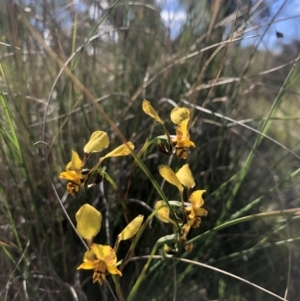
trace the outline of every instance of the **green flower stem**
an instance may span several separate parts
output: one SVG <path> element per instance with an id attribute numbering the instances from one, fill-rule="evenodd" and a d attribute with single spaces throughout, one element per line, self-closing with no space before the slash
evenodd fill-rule
<path id="1" fill-rule="evenodd" d="M 137 164 L 137 161 L 136 160 L 132 163 L 131 168 L 129 175 L 129 180 L 127 184 L 126 190 L 124 196 L 124 201 L 127 202 L 128 195 L 131 184 L 131 180 L 133 177 L 134 172 Z M 149 146 L 155 142 L 155 139 L 148 141 L 148 139 L 147 139 L 142 147 L 137 154 L 137 157 L 141 158 L 141 157 L 145 152 L 148 148 Z"/>
<path id="2" fill-rule="evenodd" d="M 115 275 L 111 275 L 114 282 L 117 296 L 119 301 L 126 301 L 125 296 L 124 298 L 124 294 L 120 285 L 120 277 Z"/>
<path id="3" fill-rule="evenodd" d="M 180 232 L 180 227 L 177 221 L 176 222 L 176 217 L 172 207 L 171 207 L 167 198 L 163 191 L 161 189 L 159 185 L 142 160 L 133 152 L 131 152 L 132 155 L 143 172 L 144 172 L 151 182 L 153 187 L 154 187 L 162 199 L 167 205 L 170 211 L 171 216 L 174 220 L 177 228 L 177 231 Z"/>
<path id="4" fill-rule="evenodd" d="M 159 239 L 154 246 L 148 259 L 139 276 L 130 292 L 128 296 L 127 301 L 131 301 L 135 299 L 134 298 L 137 292 L 139 287 L 143 280 L 147 271 L 158 248 L 158 247 L 167 243 L 174 242 L 174 237 L 173 235 L 169 235 L 170 238 L 163 239 Z"/>
<path id="5" fill-rule="evenodd" d="M 130 247 L 120 267 L 121 272 L 126 264 L 127 264 L 131 257 L 138 242 L 143 233 L 151 220 L 154 216 L 157 210 L 151 213 L 146 220 L 142 225 Z"/>
<path id="6" fill-rule="evenodd" d="M 118 186 L 117 185 L 114 181 L 105 171 L 101 170 L 101 172 L 105 178 L 111 185 L 119 197 L 121 204 L 122 207 L 125 212 L 127 212 L 128 208 L 127 209 L 127 205 Z"/>

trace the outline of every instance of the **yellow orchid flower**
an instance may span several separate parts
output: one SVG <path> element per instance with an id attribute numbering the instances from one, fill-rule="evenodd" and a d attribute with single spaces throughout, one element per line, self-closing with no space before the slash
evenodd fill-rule
<path id="1" fill-rule="evenodd" d="M 205 216 L 207 215 L 207 211 L 205 209 L 201 208 L 203 206 L 204 202 L 203 198 L 202 197 L 203 193 L 207 192 L 204 190 L 196 190 L 190 195 L 189 200 L 195 213 L 195 215 L 200 216 Z"/>
<path id="2" fill-rule="evenodd" d="M 187 222 L 181 227 L 181 240 L 186 240 L 186 237 L 190 230 L 190 228 L 196 228 L 200 226 L 201 221 L 201 217 L 207 215 L 207 211 L 204 209 L 202 207 L 204 203 L 202 196 L 205 190 L 196 190 L 190 195 L 189 199 L 189 203 L 183 203 L 183 209 L 185 213 L 187 218 Z M 173 171 L 169 166 L 163 165 L 159 166 L 159 172 L 164 179 L 171 184 L 177 187 L 181 195 L 182 195 L 185 186 L 188 189 L 195 187 L 195 182 L 192 174 L 188 164 L 185 164 L 180 168 L 176 174 Z M 168 208 L 164 207 L 157 211 L 156 216 L 165 223 L 169 222 L 169 212 Z M 155 209 L 156 209 L 163 205 L 163 201 L 156 202 Z"/>
<path id="3" fill-rule="evenodd" d="M 104 156 L 99 159 L 98 165 L 95 165 L 93 169 L 83 169 L 84 165 L 91 154 L 101 151 L 109 146 L 109 139 L 107 133 L 100 130 L 93 132 L 89 140 L 83 149 L 84 153 L 84 163 L 76 152 L 72 150 L 72 158 L 70 162 L 66 165 L 66 171 L 60 173 L 60 178 L 65 179 L 70 181 L 67 185 L 67 190 L 71 195 L 75 195 L 79 190 L 80 188 L 85 187 L 89 188 L 101 182 L 103 178 L 98 174 L 93 184 L 87 185 L 87 183 L 93 173 L 99 166 L 103 160 L 109 157 L 128 156 L 134 149 L 134 145 L 130 141 L 118 147 Z"/>
<path id="4" fill-rule="evenodd" d="M 75 195 L 84 184 L 88 176 L 88 174 L 87 176 L 89 170 L 83 170 L 83 163 L 79 156 L 76 152 L 72 150 L 72 156 L 71 161 L 67 164 L 65 172 L 61 172 L 59 177 L 70 181 L 67 185 L 67 190 L 70 194 Z"/>
<path id="5" fill-rule="evenodd" d="M 110 274 L 122 276 L 122 272 L 117 269 L 116 265 L 117 261 L 117 257 L 115 251 L 110 246 L 97 244 L 93 244 L 88 251 L 86 251 L 84 255 L 83 262 L 76 270 L 82 269 L 87 270 L 94 270 L 93 277 L 93 283 L 98 282 L 102 285 L 106 278 L 106 272 L 109 272 Z"/>
<path id="6" fill-rule="evenodd" d="M 206 190 L 196 190 L 190 195 L 189 200 L 191 206 L 189 206 L 185 207 L 185 211 L 187 215 L 188 219 L 188 222 L 184 225 L 185 227 L 183 233 L 188 233 L 190 228 L 196 228 L 200 226 L 201 221 L 201 217 L 207 215 L 207 211 L 204 209 L 202 207 L 204 203 L 202 196 L 205 191 Z"/>
<path id="7" fill-rule="evenodd" d="M 165 127 L 164 123 L 158 114 L 155 110 L 151 105 L 150 102 L 144 99 L 142 104 L 142 108 L 144 112 L 156 121 L 160 123 L 164 127 L 165 133 L 167 137 L 168 143 L 175 148 L 175 152 L 178 158 L 187 159 L 187 148 L 195 147 L 194 142 L 190 140 L 190 136 L 188 132 L 188 126 L 190 119 L 190 112 L 188 108 L 184 107 L 177 107 L 172 110 L 170 114 L 170 117 L 173 123 L 177 125 L 176 131 L 176 135 L 170 136 L 166 128 Z M 173 152 L 167 148 L 162 145 L 161 142 L 158 142 L 158 146 L 161 151 L 166 154 L 171 155 Z"/>
<path id="8" fill-rule="evenodd" d="M 174 146 L 176 150 L 176 154 L 178 158 L 185 159 L 187 158 L 187 148 L 191 147 L 195 147 L 195 143 L 190 140 L 190 136 L 188 132 L 188 124 L 190 119 L 188 118 L 179 123 L 176 129 L 176 135 L 175 137 L 171 136 L 171 142 L 173 146 Z"/>
<path id="9" fill-rule="evenodd" d="M 76 228 L 80 236 L 87 240 L 89 244 L 92 244 L 93 239 L 98 233 L 100 231 L 102 219 L 102 214 L 92 206 L 88 204 L 84 204 L 84 205 L 80 207 L 75 216 L 77 224 Z"/>
<path id="10" fill-rule="evenodd" d="M 102 217 L 101 213 L 89 204 L 85 204 L 80 208 L 76 214 L 77 228 L 79 235 L 86 239 L 90 247 L 84 254 L 83 263 L 76 269 L 94 270 L 93 279 L 94 283 L 98 281 L 102 286 L 106 278 L 106 271 L 112 274 L 122 276 L 122 272 L 117 269 L 117 260 L 116 251 L 121 240 L 126 240 L 131 238 L 138 233 L 141 227 L 144 218 L 143 214 L 138 216 L 130 223 L 125 227 L 123 231 L 119 234 L 116 242 L 115 249 L 107 245 L 93 244 L 92 241 L 94 237 L 100 230 Z"/>
<path id="11" fill-rule="evenodd" d="M 171 121 L 177 125 L 176 131 L 176 135 L 175 137 L 171 137 L 171 142 L 173 146 L 174 146 L 176 150 L 176 154 L 178 158 L 185 159 L 187 158 L 187 148 L 191 147 L 195 147 L 195 143 L 190 140 L 190 136 L 188 132 L 188 126 L 190 119 L 190 112 L 188 108 L 182 107 L 176 107 L 171 111 L 170 115 Z"/>

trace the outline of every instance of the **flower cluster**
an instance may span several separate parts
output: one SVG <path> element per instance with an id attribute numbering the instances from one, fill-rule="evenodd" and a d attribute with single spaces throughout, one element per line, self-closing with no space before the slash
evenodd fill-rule
<path id="1" fill-rule="evenodd" d="M 207 215 L 207 211 L 202 208 L 204 202 L 202 196 L 205 190 L 190 191 L 195 187 L 195 182 L 188 164 L 184 164 L 176 173 L 167 165 L 159 165 L 159 172 L 163 179 L 178 188 L 180 200 L 172 201 L 166 199 L 157 201 L 154 207 L 154 213 L 162 222 L 172 224 L 174 228 L 174 233 L 171 240 L 175 242 L 176 250 L 180 244 L 185 246 L 185 250 L 191 250 L 193 245 L 187 243 L 187 236 L 191 228 L 196 228 L 200 226 L 201 218 Z M 107 273 L 118 276 L 122 276 L 122 268 L 118 269 L 121 261 L 117 262 L 117 253 L 120 242 L 131 238 L 139 232 L 138 239 L 142 233 L 140 230 L 144 217 L 140 215 L 130 222 L 118 236 L 114 247 L 93 243 L 94 238 L 99 232 L 101 228 L 102 216 L 99 211 L 89 204 L 85 204 L 76 212 L 77 231 L 80 236 L 86 240 L 88 248 L 83 257 L 83 261 L 77 269 L 93 270 L 93 283 L 97 282 L 102 285 L 106 280 Z M 135 147 L 130 141 L 121 145 L 105 155 L 100 157 L 97 163 L 89 169 L 86 165 L 92 153 L 98 153 L 109 147 L 109 139 L 106 132 L 98 130 L 93 133 L 83 149 L 83 159 L 72 149 L 71 161 L 66 166 L 66 170 L 60 173 L 60 178 L 68 180 L 67 191 L 73 196 L 82 188 L 90 188 L 101 182 L 104 176 L 109 179 L 108 175 L 102 171 L 101 164 L 106 158 L 113 157 L 126 156 L 132 153 Z M 151 143 L 156 143 L 160 151 L 169 155 L 175 154 L 179 159 L 187 159 L 189 148 L 194 148 L 195 144 L 190 139 L 188 128 L 190 120 L 190 112 L 188 108 L 182 107 L 175 107 L 170 114 L 170 119 L 176 126 L 175 135 L 169 135 L 164 122 L 148 101 L 144 100 L 142 104 L 143 111 L 157 122 L 162 125 L 165 134 L 145 143 L 141 150 L 134 156 L 138 161 Z M 122 264 L 126 264 L 133 254 L 136 242 L 133 242 Z M 166 244 L 163 249 L 167 254 L 171 249 Z M 145 273 L 145 269 L 140 276 L 141 278 Z M 185 198 L 185 190 L 187 198 Z"/>

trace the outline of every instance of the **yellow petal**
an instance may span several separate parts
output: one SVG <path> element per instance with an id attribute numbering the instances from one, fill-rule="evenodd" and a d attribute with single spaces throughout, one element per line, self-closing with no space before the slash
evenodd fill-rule
<path id="1" fill-rule="evenodd" d="M 106 267 L 108 272 L 111 274 L 122 276 L 121 270 L 120 272 L 114 265 L 107 265 Z"/>
<path id="2" fill-rule="evenodd" d="M 129 155 L 134 149 L 135 148 L 133 144 L 130 141 L 125 144 L 121 145 L 110 152 L 103 157 L 101 157 L 99 161 L 101 162 L 105 159 L 109 157 L 112 157 L 125 156 Z"/>
<path id="3" fill-rule="evenodd" d="M 91 248 L 89 248 L 85 253 L 84 255 L 83 262 L 87 262 L 91 261 L 95 262 L 97 259 L 96 255 L 93 249 Z"/>
<path id="4" fill-rule="evenodd" d="M 72 156 L 71 161 L 67 164 L 66 169 L 68 171 L 74 171 L 79 174 L 82 168 L 82 161 L 79 156 L 78 153 L 72 150 Z"/>
<path id="5" fill-rule="evenodd" d="M 111 247 L 107 245 L 93 244 L 91 247 L 92 251 L 94 252 L 97 259 L 104 261 L 107 265 L 115 265 L 117 261 L 117 257 L 115 252 Z"/>
<path id="6" fill-rule="evenodd" d="M 195 218 L 195 214 L 196 215 L 194 210 L 192 206 L 191 208 L 189 205 L 189 207 L 185 207 L 185 210 L 184 208 L 186 215 L 187 215 L 189 220 L 191 220 Z"/>
<path id="7" fill-rule="evenodd" d="M 202 208 L 198 208 L 194 207 L 194 209 L 195 215 L 200 216 L 207 216 L 208 212 L 204 209 Z"/>
<path id="8" fill-rule="evenodd" d="M 188 164 L 185 164 L 180 168 L 176 174 L 176 175 L 179 180 L 181 184 L 188 188 L 192 188 L 195 186 L 195 182 L 192 174 Z"/>
<path id="9" fill-rule="evenodd" d="M 162 201 L 157 201 L 154 207 L 155 210 L 157 210 L 156 213 L 156 217 L 162 221 L 162 222 L 166 223 L 170 223 L 169 213 L 169 209 L 165 203 L 165 202 L 161 200 Z M 158 209 L 159 207 L 163 207 L 159 209 Z"/>
<path id="10" fill-rule="evenodd" d="M 204 203 L 204 199 L 203 201 L 202 194 L 206 191 L 204 190 L 197 190 L 193 192 L 190 196 L 189 200 L 192 205 L 193 208 L 200 208 Z"/>
<path id="11" fill-rule="evenodd" d="M 187 240 L 187 236 L 190 230 L 191 226 L 191 222 L 189 221 L 181 227 L 181 235 L 180 239 L 183 241 L 186 241 Z"/>
<path id="12" fill-rule="evenodd" d="M 176 129 L 177 145 L 179 147 L 186 147 L 195 146 L 193 142 L 189 140 L 190 136 L 188 132 L 188 127 L 189 119 L 185 119 L 178 125 Z"/>
<path id="13" fill-rule="evenodd" d="M 174 185 L 178 188 L 181 193 L 184 189 L 179 180 L 174 172 L 169 166 L 165 165 L 161 165 L 160 167 L 159 165 L 159 172 L 162 177 L 168 182 L 173 185 Z"/>
<path id="14" fill-rule="evenodd" d="M 75 218 L 76 216 L 77 226 L 77 230 L 80 236 L 88 240 L 92 240 L 95 235 L 99 232 L 101 227 L 102 217 L 101 213 L 92 206 L 88 204 L 84 204 L 77 212 Z"/>
<path id="15" fill-rule="evenodd" d="M 124 229 L 119 235 L 119 241 L 124 240 L 130 239 L 131 238 L 135 235 L 136 235 L 140 228 L 144 219 L 144 217 L 143 215 L 139 215 L 127 225 Z"/>
<path id="16" fill-rule="evenodd" d="M 96 261 L 87 261 L 83 263 L 78 267 L 77 266 L 77 270 L 82 269 L 88 270 L 93 269 L 94 269 L 97 263 Z"/>
<path id="17" fill-rule="evenodd" d="M 109 146 L 109 139 L 107 133 L 103 131 L 95 131 L 91 136 L 89 141 L 88 142 L 84 147 L 84 153 L 88 154 L 94 152 L 99 152 Z"/>
<path id="18" fill-rule="evenodd" d="M 142 104 L 142 108 L 145 113 L 158 122 L 162 124 L 164 124 L 164 123 L 161 119 L 158 114 L 151 105 L 150 102 L 144 99 Z"/>
<path id="19" fill-rule="evenodd" d="M 176 154 L 178 158 L 182 159 L 186 159 L 187 157 L 187 148 L 176 148 Z"/>
<path id="20" fill-rule="evenodd" d="M 63 179 L 66 179 L 74 182 L 79 184 L 80 182 L 80 176 L 74 171 L 64 171 L 66 172 L 61 172 L 59 177 Z"/>
<path id="21" fill-rule="evenodd" d="M 177 125 L 181 123 L 183 120 L 191 118 L 190 117 L 190 113 L 189 109 L 188 109 L 184 107 L 177 107 L 173 109 L 170 114 L 170 117 L 173 123 L 177 124 Z"/>

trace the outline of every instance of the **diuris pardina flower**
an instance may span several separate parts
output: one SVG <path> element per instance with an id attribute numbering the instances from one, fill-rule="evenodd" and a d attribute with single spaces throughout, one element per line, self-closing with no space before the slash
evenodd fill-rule
<path id="1" fill-rule="evenodd" d="M 195 190 L 189 197 L 189 202 L 184 204 L 183 210 L 186 216 L 186 223 L 182 225 L 181 231 L 182 235 L 181 239 L 186 241 L 186 237 L 191 227 L 194 228 L 199 227 L 201 222 L 201 217 L 207 215 L 207 211 L 204 209 L 202 207 L 204 203 L 202 196 L 205 190 Z M 159 168 L 159 172 L 164 179 L 171 184 L 177 187 L 181 195 L 185 186 L 189 190 L 195 186 L 195 182 L 188 164 L 186 164 L 180 168 L 177 173 L 174 173 L 172 169 L 168 166 L 162 164 Z M 169 211 L 167 207 L 163 205 L 163 201 L 158 201 L 155 206 L 155 209 L 162 206 L 162 208 L 158 209 L 156 215 L 162 222 L 168 223 L 170 218 L 169 215 Z"/>
<path id="2" fill-rule="evenodd" d="M 77 269 L 94 270 L 93 277 L 93 283 L 98 282 L 102 285 L 106 279 L 105 275 L 107 270 L 111 274 L 122 276 L 122 273 L 117 269 L 116 265 L 117 261 L 117 257 L 115 251 L 110 246 L 97 244 L 93 244 L 88 251 L 86 251 L 84 255 L 83 262 Z"/>
<path id="3" fill-rule="evenodd" d="M 176 150 L 176 154 L 178 158 L 186 159 L 187 157 L 187 148 L 194 147 L 195 147 L 195 143 L 190 140 L 190 136 L 188 132 L 188 127 L 190 119 L 190 111 L 186 108 L 181 108 L 177 107 L 172 110 L 170 115 L 172 122 L 176 124 L 177 126 L 176 131 L 176 135 L 175 137 L 171 137 L 171 142 L 173 146 L 174 146 Z"/>
<path id="4" fill-rule="evenodd" d="M 190 206 L 186 206 L 184 210 L 187 216 L 187 222 L 183 225 L 181 230 L 182 234 L 182 240 L 186 240 L 186 237 L 190 230 L 190 228 L 196 228 L 200 226 L 201 221 L 201 217 L 207 215 L 207 211 L 205 209 L 201 208 L 203 206 L 204 202 L 202 195 L 205 191 L 206 190 L 196 190 L 190 195 L 189 200 Z"/>
<path id="5" fill-rule="evenodd" d="M 87 175 L 83 171 L 83 165 L 82 161 L 79 156 L 76 152 L 72 150 L 72 157 L 71 161 L 67 164 L 66 169 L 66 171 L 60 174 L 60 178 L 69 180 L 70 181 L 67 185 L 67 191 L 71 194 L 73 195 L 77 193 L 81 187 L 85 184 L 85 179 Z"/>
<path id="6" fill-rule="evenodd" d="M 97 174 L 96 180 L 90 185 L 87 184 L 92 174 L 95 170 L 95 167 L 91 170 L 86 168 L 84 170 L 84 166 L 87 160 L 92 153 L 100 152 L 101 151 L 109 146 L 109 141 L 107 133 L 102 131 L 95 131 L 91 136 L 89 141 L 84 147 L 84 154 L 85 158 L 83 162 L 79 156 L 76 152 L 72 150 L 72 156 L 71 160 L 66 167 L 66 171 L 60 174 L 60 178 L 69 180 L 70 181 L 67 185 L 67 190 L 70 194 L 74 195 L 78 192 L 80 188 L 85 187 L 89 188 L 101 182 L 103 178 Z M 96 165 L 98 168 L 103 160 L 109 157 L 114 157 L 130 155 L 128 154 L 134 149 L 134 145 L 130 142 L 126 142 L 128 143 L 123 144 L 99 159 L 99 161 Z"/>
<path id="7" fill-rule="evenodd" d="M 190 112 L 188 108 L 182 107 L 177 107 L 172 110 L 170 114 L 170 117 L 173 123 L 177 125 L 176 131 L 176 135 L 171 135 L 171 137 L 165 127 L 164 123 L 157 113 L 151 105 L 149 101 L 144 100 L 142 106 L 144 112 L 156 121 L 160 123 L 164 128 L 167 139 L 170 145 L 175 148 L 175 152 L 178 158 L 187 159 L 187 149 L 191 147 L 195 147 L 194 142 L 190 140 L 190 136 L 188 131 L 188 127 L 190 119 Z M 172 154 L 168 148 L 163 148 L 162 144 L 158 143 L 159 149 L 164 153 L 168 154 Z"/>
<path id="8" fill-rule="evenodd" d="M 76 216 L 77 225 L 76 227 L 78 234 L 88 242 L 89 248 L 84 254 L 83 263 L 76 269 L 94 270 L 93 277 L 93 282 L 98 282 L 102 285 L 106 278 L 106 272 L 116 275 L 122 276 L 122 272 L 117 269 L 117 258 L 116 253 L 120 241 L 129 239 L 138 233 L 142 224 L 144 217 L 140 215 L 130 222 L 118 236 L 114 249 L 110 246 L 107 245 L 93 244 L 93 240 L 100 230 L 101 226 L 102 217 L 101 213 L 92 206 L 88 204 L 85 204 L 77 211 Z"/>

